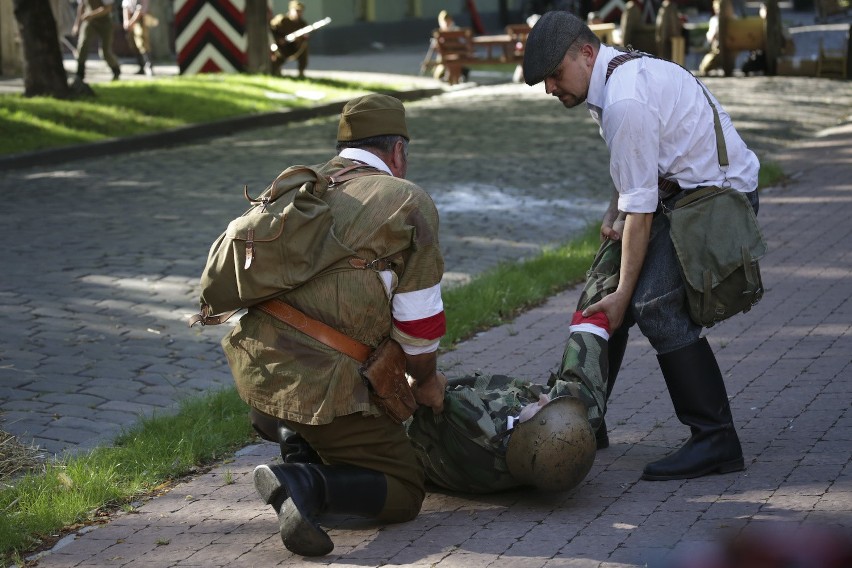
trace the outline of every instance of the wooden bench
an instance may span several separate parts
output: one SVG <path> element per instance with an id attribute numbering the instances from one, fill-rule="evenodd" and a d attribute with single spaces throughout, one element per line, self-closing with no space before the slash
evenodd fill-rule
<path id="1" fill-rule="evenodd" d="M 819 37 L 819 48 L 816 73 L 817 77 L 840 79 L 844 80 L 849 79 L 852 75 L 852 24 L 841 24 L 846 26 L 845 39 L 841 46 L 829 47 L 824 46 L 824 37 Z"/>
<path id="2" fill-rule="evenodd" d="M 436 30 L 433 34 L 437 65 L 441 65 L 446 73 L 446 79 L 449 84 L 454 85 L 459 83 L 464 68 L 475 65 L 522 63 L 527 35 L 530 30 L 529 26 L 508 26 L 505 34 L 481 36 L 473 36 L 471 28 L 464 28 L 457 30 Z"/>
<path id="3" fill-rule="evenodd" d="M 591 30 L 600 40 L 604 44 L 611 45 L 615 45 L 619 43 L 615 37 L 617 28 L 616 24 L 612 23 L 601 23 L 599 24 L 590 24 L 588 26 Z"/>
<path id="4" fill-rule="evenodd" d="M 656 26 L 652 23 L 646 23 L 643 10 L 638 3 L 631 0 L 626 5 L 620 21 L 621 39 L 622 46 L 656 55 Z"/>
<path id="5" fill-rule="evenodd" d="M 766 0 L 765 4 L 766 8 L 765 16 L 739 18 L 735 17 L 719 17 L 719 49 L 724 76 L 732 76 L 738 53 L 742 51 L 763 51 L 766 58 L 766 75 L 777 75 L 777 61 L 782 51 L 782 47 L 784 43 L 783 28 L 778 0 Z M 733 0 L 722 0 L 721 14 L 733 13 L 732 7 L 724 6 Z"/>
<path id="6" fill-rule="evenodd" d="M 827 22 L 836 16 L 844 16 L 848 14 L 852 8 L 852 2 L 849 0 L 815 0 L 816 21 L 822 23 Z"/>

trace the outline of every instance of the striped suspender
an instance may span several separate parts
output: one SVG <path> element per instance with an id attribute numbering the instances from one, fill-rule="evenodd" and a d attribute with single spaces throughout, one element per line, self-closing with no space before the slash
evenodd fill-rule
<path id="1" fill-rule="evenodd" d="M 713 112 L 716 139 L 718 164 L 723 168 L 729 165 L 726 145 L 717 108 L 710 98 L 705 86 L 695 77 L 702 90 Z M 624 63 L 631 60 L 643 57 L 648 57 L 657 58 L 654 56 L 643 52 L 635 51 L 628 51 L 612 58 L 607 67 L 605 82 L 606 83 L 615 69 Z M 660 177 L 658 180 L 660 190 L 664 195 L 669 194 L 674 195 L 680 188 L 676 182 Z"/>

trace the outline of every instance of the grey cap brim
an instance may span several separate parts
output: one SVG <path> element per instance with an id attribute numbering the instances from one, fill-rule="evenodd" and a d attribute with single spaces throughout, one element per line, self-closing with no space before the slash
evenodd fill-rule
<path id="1" fill-rule="evenodd" d="M 554 72 L 563 59 L 568 49 L 578 37 L 584 22 L 569 12 L 555 10 L 545 13 L 535 24 L 529 34 L 527 39 L 522 67 L 525 82 L 531 86 L 541 82 L 548 76 Z"/>

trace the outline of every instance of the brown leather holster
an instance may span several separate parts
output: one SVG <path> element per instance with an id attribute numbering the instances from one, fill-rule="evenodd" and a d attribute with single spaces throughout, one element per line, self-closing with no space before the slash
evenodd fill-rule
<path id="1" fill-rule="evenodd" d="M 406 358 L 401 346 L 394 340 L 388 337 L 379 344 L 360 368 L 360 373 L 368 389 L 372 402 L 384 410 L 387 415 L 396 422 L 401 423 L 408 419 L 414 412 L 418 406 L 406 377 Z"/>

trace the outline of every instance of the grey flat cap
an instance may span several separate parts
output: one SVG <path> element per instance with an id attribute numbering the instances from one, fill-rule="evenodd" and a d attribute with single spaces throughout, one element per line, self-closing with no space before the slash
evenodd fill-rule
<path id="1" fill-rule="evenodd" d="M 557 68 L 571 44 L 576 40 L 585 24 L 582 20 L 566 11 L 555 10 L 546 13 L 536 22 L 528 36 L 523 62 L 523 74 L 525 82 L 531 86 L 541 82 Z"/>

